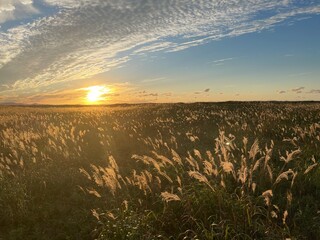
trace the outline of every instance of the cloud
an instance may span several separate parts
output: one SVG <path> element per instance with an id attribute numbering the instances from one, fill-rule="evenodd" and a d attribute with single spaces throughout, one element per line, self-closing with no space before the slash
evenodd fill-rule
<path id="1" fill-rule="evenodd" d="M 139 97 L 158 97 L 159 94 L 157 93 L 147 93 L 139 95 Z"/>
<path id="2" fill-rule="evenodd" d="M 290 77 L 301 77 L 307 75 L 312 74 L 312 72 L 300 72 L 302 73 L 298 73 L 287 75 Z"/>
<path id="3" fill-rule="evenodd" d="M 305 87 L 296 87 L 298 88 L 294 88 L 286 91 L 283 90 L 279 91 L 276 92 L 280 94 L 289 93 L 290 91 L 296 93 L 296 94 L 300 94 L 304 92 L 302 91 L 306 89 Z M 307 92 L 304 93 L 313 94 L 320 94 L 320 89 L 313 89 Z"/>
<path id="4" fill-rule="evenodd" d="M 55 14 L 33 20 L 28 23 L 13 27 L 5 31 L 0 31 L 0 82 L 11 89 L 29 91 L 39 87 L 43 87 L 62 82 L 86 79 L 114 68 L 122 66 L 136 55 L 159 51 L 168 52 L 180 51 L 189 48 L 227 37 L 233 37 L 248 33 L 271 28 L 287 19 L 306 14 L 320 14 L 320 5 L 311 2 L 301 5 L 292 0 L 288 1 L 268 0 L 236 1 L 217 0 L 213 1 L 181 0 L 111 0 L 107 1 L 99 0 L 38 0 L 52 8 L 58 8 Z M 0 9 L 0 22 L 6 21 L 36 13 L 32 0 L 5 0 Z M 229 59 L 220 59 L 216 64 L 223 63 Z M 0 85 L 0 93 L 8 90 Z"/>
<path id="5" fill-rule="evenodd" d="M 139 97 L 156 97 L 160 95 L 157 93 L 150 93 L 145 90 L 141 91 L 137 93 Z"/>
<path id="6" fill-rule="evenodd" d="M 135 54 L 143 54 L 155 52 L 165 50 L 163 49 L 174 47 L 172 46 L 177 46 L 174 43 L 170 42 L 153 42 L 146 46 L 144 46 L 134 51 Z"/>
<path id="7" fill-rule="evenodd" d="M 140 82 L 143 83 L 150 83 L 162 81 L 167 79 L 164 77 L 159 77 L 157 78 L 145 79 Z"/>
<path id="8" fill-rule="evenodd" d="M 33 14 L 38 14 L 39 12 L 33 5 L 33 0 L 1 0 L 0 11 L 0 24 L 11 20 L 22 19 Z"/>
<path id="9" fill-rule="evenodd" d="M 299 87 L 297 88 L 291 89 L 292 92 L 301 93 L 301 91 L 305 89 L 305 87 Z"/>
<path id="10" fill-rule="evenodd" d="M 235 58 L 223 58 L 225 59 L 221 59 L 213 61 L 212 62 L 212 63 L 217 64 L 219 64 L 224 63 L 224 62 L 233 60 Z"/>
<path id="11" fill-rule="evenodd" d="M 320 89 L 313 89 L 308 92 L 306 93 L 315 94 L 320 94 Z"/>
<path id="12" fill-rule="evenodd" d="M 83 102 L 84 96 L 83 91 L 78 89 L 79 90 L 61 90 L 63 91 L 58 90 L 36 94 L 31 95 L 24 98 L 24 104 L 32 104 L 36 103 L 43 104 L 49 104 L 53 102 L 56 104 L 78 104 L 82 102 Z"/>
<path id="13" fill-rule="evenodd" d="M 202 91 L 199 91 L 193 93 L 195 94 L 202 94 L 210 92 L 210 88 L 208 88 Z"/>

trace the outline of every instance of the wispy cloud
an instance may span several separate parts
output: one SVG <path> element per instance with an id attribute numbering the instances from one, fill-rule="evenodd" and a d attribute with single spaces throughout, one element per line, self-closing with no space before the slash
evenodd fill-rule
<path id="1" fill-rule="evenodd" d="M 144 54 L 154 52 L 161 51 L 167 48 L 171 48 L 171 47 L 175 46 L 175 44 L 171 42 L 167 42 L 167 41 L 165 42 L 152 42 L 149 44 L 145 46 L 143 46 L 134 51 L 133 54 Z"/>
<path id="2" fill-rule="evenodd" d="M 214 65 L 219 66 L 224 64 L 225 62 L 233 60 L 235 58 L 231 57 L 233 58 L 226 58 L 215 60 L 209 63 L 212 63 Z"/>
<path id="3" fill-rule="evenodd" d="M 55 104 L 64 104 L 66 103 L 71 104 L 82 103 L 85 101 L 83 100 L 84 96 L 83 91 L 77 90 L 65 90 L 63 91 L 54 91 L 47 93 L 33 94 L 35 95 L 28 96 L 24 99 L 24 103 L 29 104 L 37 103 L 46 104 L 50 103 L 55 102 Z"/>
<path id="4" fill-rule="evenodd" d="M 34 14 L 38 14 L 39 12 L 33 5 L 33 0 L 1 0 L 0 7 L 0 24 L 11 20 L 22 19 L 26 17 Z"/>
<path id="5" fill-rule="evenodd" d="M 140 82 L 143 83 L 150 83 L 162 81 L 166 80 L 166 78 L 164 77 L 159 77 L 157 78 L 145 79 Z"/>
<path id="6" fill-rule="evenodd" d="M 288 75 L 288 77 L 300 77 L 305 76 L 313 73 L 311 72 L 302 72 L 300 73 L 296 73 Z"/>
<path id="7" fill-rule="evenodd" d="M 306 93 L 315 94 L 320 94 L 320 89 L 313 89 L 308 92 Z"/>
<path id="8" fill-rule="evenodd" d="M 142 98 L 147 97 L 157 97 L 160 95 L 157 93 L 151 93 L 144 90 L 145 91 L 138 92 L 138 97 Z"/>
<path id="9" fill-rule="evenodd" d="M 210 88 L 208 88 L 202 91 L 199 91 L 193 93 L 195 94 L 200 94 L 209 93 L 210 92 Z"/>
<path id="10" fill-rule="evenodd" d="M 0 31 L 0 81 L 11 89 L 32 91 L 35 87 L 46 86 L 59 82 L 85 79 L 123 65 L 135 55 L 158 51 L 173 52 L 196 46 L 227 37 L 232 37 L 271 28 L 287 19 L 305 14 L 320 14 L 320 4 L 312 3 L 307 3 L 302 6 L 294 0 L 285 1 L 271 0 L 233 1 L 218 0 L 214 1 L 178 0 L 139 0 L 135 1 L 123 0 L 112 0 L 108 1 L 98 0 L 38 0 L 58 9 L 57 13 L 9 29 L 5 31 Z M 0 9 L 0 23 L 11 20 L 26 14 L 37 13 L 32 0 L 3 0 Z M 232 60 L 227 58 L 218 60 L 217 64 Z M 8 89 L 0 85 L 0 93 Z M 268 11 L 267 15 L 259 14 Z"/>
<path id="11" fill-rule="evenodd" d="M 276 92 L 279 94 L 283 94 L 287 93 L 289 94 L 291 92 L 297 94 L 305 93 L 310 94 L 320 94 L 320 89 L 313 89 L 309 91 L 304 91 L 307 89 L 304 87 L 295 87 L 297 88 L 293 88 L 286 91 L 284 90 L 280 90 Z"/>
<path id="12" fill-rule="evenodd" d="M 303 89 L 304 91 L 305 87 L 297 87 L 299 88 L 295 88 L 291 89 L 292 92 L 301 93 Z"/>

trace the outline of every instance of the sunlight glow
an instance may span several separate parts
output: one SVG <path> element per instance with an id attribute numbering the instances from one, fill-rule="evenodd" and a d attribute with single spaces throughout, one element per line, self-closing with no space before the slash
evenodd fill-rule
<path id="1" fill-rule="evenodd" d="M 105 95 L 111 92 L 111 89 L 105 86 L 92 86 L 84 89 L 88 91 L 87 94 L 86 98 L 87 102 L 92 103 L 97 103 L 106 99 L 106 97 Z"/>

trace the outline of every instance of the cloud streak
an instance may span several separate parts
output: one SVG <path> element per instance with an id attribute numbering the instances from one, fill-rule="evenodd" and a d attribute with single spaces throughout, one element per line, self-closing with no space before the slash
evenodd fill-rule
<path id="1" fill-rule="evenodd" d="M 292 92 L 300 93 L 301 91 L 305 89 L 305 87 L 299 87 L 297 88 L 291 89 Z"/>
<path id="2" fill-rule="evenodd" d="M 145 79 L 140 82 L 143 83 L 151 83 L 158 82 L 166 80 L 166 78 L 164 77 L 159 77 L 157 78 Z"/>
<path id="3" fill-rule="evenodd" d="M 30 16 L 30 15 L 39 13 L 39 12 L 33 5 L 33 0 L 1 0 L 0 11 L 0 24 L 11 20 L 22 19 L 25 17 Z"/>
<path id="4" fill-rule="evenodd" d="M 48 4 L 49 8 L 57 7 L 58 11 L 54 14 L 32 21 L 27 24 L 18 25 L 0 33 L 0 92 L 11 90 L 27 90 L 60 82 L 85 79 L 123 65 L 135 55 L 161 51 L 166 52 L 175 52 L 227 37 L 231 37 L 270 28 L 287 19 L 301 14 L 320 14 L 320 5 L 312 3 L 299 6 L 298 1 L 258 0 L 245 1 L 235 0 L 231 1 L 219 0 L 214 1 L 206 0 L 160 0 L 138 0 L 134 1 L 124 0 L 84 0 L 80 1 L 70 0 L 42 0 L 44 4 Z M 36 14 L 37 10 L 33 7 L 32 0 L 6 0 L 4 5 L 0 8 L 0 23 L 11 20 L 16 19 L 16 8 L 27 14 Z M 217 64 L 231 59 L 220 59 Z M 269 17 L 264 16 L 265 11 Z"/>
<path id="5" fill-rule="evenodd" d="M 194 92 L 194 94 L 198 94 L 196 95 L 201 94 L 209 93 L 210 92 L 210 88 L 206 88 L 208 89 L 204 89 L 206 90 Z"/>
<path id="6" fill-rule="evenodd" d="M 306 93 L 315 94 L 320 94 L 320 89 L 313 89 L 308 92 Z"/>
<path id="7" fill-rule="evenodd" d="M 220 63 L 224 63 L 224 62 L 233 60 L 235 58 L 223 58 L 225 59 L 221 59 L 217 60 L 211 62 L 216 64 Z"/>

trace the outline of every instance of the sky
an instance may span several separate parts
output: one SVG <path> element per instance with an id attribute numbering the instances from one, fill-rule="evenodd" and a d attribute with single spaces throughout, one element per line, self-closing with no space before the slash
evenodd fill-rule
<path id="1" fill-rule="evenodd" d="M 222 101 L 315 100 L 320 101 L 320 0 L 127 0 L 0 0 L 0 103 L 43 104 L 102 104 L 125 103 Z"/>

